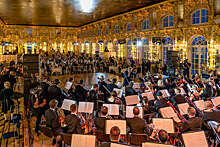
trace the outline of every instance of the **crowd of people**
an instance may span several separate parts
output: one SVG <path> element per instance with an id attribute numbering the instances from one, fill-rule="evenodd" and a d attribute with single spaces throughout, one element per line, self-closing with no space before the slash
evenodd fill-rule
<path id="1" fill-rule="evenodd" d="M 205 80 L 201 78 L 199 74 L 196 74 L 190 79 L 187 68 L 184 73 L 176 72 L 174 76 L 165 76 L 161 74 L 152 74 L 148 72 L 142 77 L 132 76 L 132 66 L 130 66 L 125 70 L 123 83 L 118 82 L 116 78 L 106 80 L 103 76 L 99 77 L 99 82 L 93 85 L 91 89 L 87 89 L 83 80 L 79 82 L 71 78 L 67 81 L 65 87 L 61 88 L 59 78 L 51 82 L 47 75 L 36 77 L 34 91 L 30 100 L 30 106 L 37 117 L 35 132 L 38 136 L 41 126 L 41 119 L 44 115 L 46 122 L 46 126 L 53 130 L 54 134 L 53 144 L 59 146 L 62 141 L 62 133 L 71 134 L 77 134 L 96 135 L 97 139 L 98 146 L 107 146 L 111 143 L 128 144 L 140 147 L 142 142 L 147 142 L 174 145 L 177 146 L 184 146 L 184 141 L 181 134 L 192 131 L 204 131 L 206 136 L 207 141 L 210 146 L 218 146 L 219 142 L 220 124 L 219 126 L 220 114 L 220 107 L 218 102 L 220 94 L 220 80 L 218 76 L 214 74 Z M 152 120 L 156 118 L 170 118 L 174 121 L 175 132 L 171 133 L 164 129 L 158 129 L 154 127 Z M 127 128 L 126 135 L 122 134 L 119 126 L 111 127 L 110 134 L 106 134 L 106 120 L 125 120 Z M 70 60 L 72 64 L 83 64 L 87 61 L 83 56 L 77 57 L 74 55 L 63 61 L 63 57 L 51 59 L 56 63 L 61 65 Z M 79 112 L 79 102 L 92 102 L 94 105 L 92 113 L 83 113 Z M 110 108 L 102 104 L 119 104 L 119 115 L 110 115 Z M 70 105 L 69 111 L 62 109 L 62 105 L 65 99 L 69 99 L 77 103 Z M 126 106 L 133 105 L 133 118 L 126 118 Z M 162 110 L 169 107 L 177 116 L 165 116 Z M 128 97 L 137 98 L 137 103 L 128 104 Z M 183 114 L 179 106 L 181 104 L 187 104 L 186 112 Z M 123 91 L 122 96 L 117 93 L 116 88 Z M 197 105 L 197 101 L 201 102 L 205 105 Z M 94 61 L 89 59 L 88 64 Z M 90 65 L 97 66 L 97 63 Z M 144 95 L 146 92 L 151 94 Z"/>

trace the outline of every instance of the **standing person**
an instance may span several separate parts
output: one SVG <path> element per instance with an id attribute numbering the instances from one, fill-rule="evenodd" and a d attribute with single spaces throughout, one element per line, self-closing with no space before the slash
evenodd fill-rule
<path id="1" fill-rule="evenodd" d="M 0 97 L 2 100 L 2 112 L 4 112 L 5 122 L 7 119 L 7 114 L 8 110 L 11 110 L 11 119 L 12 117 L 12 108 L 14 104 L 12 100 L 11 99 L 11 98 L 13 94 L 13 89 L 12 91 L 10 82 L 6 81 L 4 84 L 4 89 L 2 89 L 0 93 Z"/>
<path id="2" fill-rule="evenodd" d="M 151 72 L 151 63 L 149 59 L 148 60 L 146 64 L 147 70 L 147 72 Z"/>
<path id="3" fill-rule="evenodd" d="M 191 64 L 187 61 L 189 60 L 187 58 L 184 62 L 183 69 L 184 67 L 184 75 L 186 75 L 189 80 L 189 72 Z"/>

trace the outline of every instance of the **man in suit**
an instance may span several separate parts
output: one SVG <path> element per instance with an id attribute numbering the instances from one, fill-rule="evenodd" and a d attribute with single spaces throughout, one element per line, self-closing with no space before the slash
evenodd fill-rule
<path id="1" fill-rule="evenodd" d="M 140 112 L 139 108 L 138 107 L 134 107 L 133 110 L 134 118 L 128 119 L 127 120 L 127 125 L 130 129 L 131 134 L 132 133 L 139 134 L 144 134 L 146 130 L 147 126 L 147 124 L 145 120 L 141 118 L 138 117 L 138 116 Z"/>
<path id="2" fill-rule="evenodd" d="M 77 112 L 76 106 L 77 105 L 73 104 L 70 106 L 71 114 L 67 115 L 66 119 L 67 127 L 67 133 L 74 134 L 82 134 L 83 132 L 82 128 L 81 127 L 81 122 L 80 118 L 76 115 L 76 110 Z"/>
<path id="3" fill-rule="evenodd" d="M 127 87 L 125 89 L 125 96 L 137 95 L 137 93 L 133 88 L 133 82 L 131 81 Z"/>
<path id="4" fill-rule="evenodd" d="M 50 101 L 49 104 L 50 108 L 47 110 L 46 110 L 45 114 L 46 122 L 46 126 L 51 128 L 52 129 L 56 131 L 58 128 L 59 130 L 60 125 L 59 120 L 57 113 L 55 109 L 57 108 L 58 102 L 58 101 L 54 99 Z"/>
<path id="5" fill-rule="evenodd" d="M 182 128 L 182 132 L 191 131 L 201 130 L 202 127 L 208 128 L 208 126 L 201 117 L 196 117 L 195 114 L 196 116 L 196 111 L 193 107 L 189 107 L 187 111 L 188 111 L 188 115 L 189 119 L 185 121 Z"/>
<path id="6" fill-rule="evenodd" d="M 108 88 L 110 92 L 112 92 L 114 88 L 118 88 L 117 84 L 116 86 L 117 79 L 115 78 L 113 78 L 112 83 L 107 85 L 107 89 Z"/>
<path id="7" fill-rule="evenodd" d="M 108 113 L 108 108 L 105 106 L 104 105 L 101 109 L 101 115 L 102 116 L 95 118 L 94 123 L 97 131 L 99 131 L 103 133 L 105 133 L 105 121 L 108 119 L 106 118 Z"/>
<path id="8" fill-rule="evenodd" d="M 86 96 L 88 91 L 83 87 L 83 80 L 80 80 L 79 84 L 77 86 L 76 84 L 75 91 L 78 97 L 77 99 L 80 101 L 85 101 Z"/>
<path id="9" fill-rule="evenodd" d="M 55 79 L 54 84 L 53 86 L 49 86 L 48 89 L 49 101 L 53 99 L 55 99 L 59 102 L 58 105 L 59 106 L 63 105 L 62 104 L 63 99 L 62 98 L 63 92 L 61 88 L 59 87 L 60 81 L 59 79 Z"/>

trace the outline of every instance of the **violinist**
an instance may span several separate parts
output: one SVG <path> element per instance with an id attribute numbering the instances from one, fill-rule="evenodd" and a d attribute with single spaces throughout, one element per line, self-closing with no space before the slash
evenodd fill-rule
<path id="1" fill-rule="evenodd" d="M 81 127 L 81 121 L 79 117 L 77 115 L 77 108 L 75 104 L 72 104 L 70 107 L 71 114 L 67 115 L 66 117 L 67 129 L 67 133 L 72 134 L 81 134 L 83 133 L 83 129 Z"/>
<path id="2" fill-rule="evenodd" d="M 203 129 L 201 128 L 204 127 L 208 128 L 207 124 L 205 124 L 204 120 L 200 117 L 196 117 L 196 111 L 193 107 L 189 107 L 187 111 L 187 112 L 189 119 L 185 121 L 184 122 L 182 129 L 182 132 L 191 131 L 195 131 Z"/>
<path id="3" fill-rule="evenodd" d="M 134 118 L 128 119 L 127 120 L 127 125 L 130 129 L 130 132 L 133 133 L 140 134 L 144 134 L 146 130 L 147 126 L 147 124 L 145 120 L 141 118 L 139 118 L 140 111 L 138 107 L 134 107 L 133 110 Z"/>
<path id="4" fill-rule="evenodd" d="M 130 82 L 129 83 L 126 87 L 125 90 L 125 96 L 136 95 L 137 95 L 137 93 L 133 88 L 133 82 L 132 81 Z"/>
<path id="5" fill-rule="evenodd" d="M 88 90 L 87 90 L 83 87 L 84 85 L 83 84 L 83 80 L 80 80 L 79 84 L 77 86 L 76 84 L 75 91 L 76 93 L 78 97 L 77 97 L 79 101 L 85 101 L 85 99 L 87 96 L 87 94 Z"/>
<path id="6" fill-rule="evenodd" d="M 110 92 L 112 92 L 114 88 L 118 88 L 117 84 L 116 86 L 117 79 L 115 78 L 113 78 L 112 81 L 112 83 L 107 85 L 108 88 Z"/>
<path id="7" fill-rule="evenodd" d="M 97 131 L 98 131 L 104 134 L 105 132 L 105 121 L 107 120 L 108 108 L 105 106 L 104 106 L 101 108 L 100 117 L 95 118 L 94 123 Z"/>

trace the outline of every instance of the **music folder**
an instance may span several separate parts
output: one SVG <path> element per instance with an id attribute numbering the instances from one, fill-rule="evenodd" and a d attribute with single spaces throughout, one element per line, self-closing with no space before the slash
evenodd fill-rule
<path id="1" fill-rule="evenodd" d="M 127 145 L 115 143 L 111 143 L 110 147 L 132 147 L 129 145 Z"/>
<path id="2" fill-rule="evenodd" d="M 110 131 L 112 127 L 117 126 L 120 130 L 120 134 L 125 135 L 126 135 L 126 120 L 106 120 L 106 134 L 110 134 Z"/>
<path id="3" fill-rule="evenodd" d="M 79 102 L 78 112 L 89 113 L 93 113 L 94 103 L 92 102 Z"/>
<path id="4" fill-rule="evenodd" d="M 204 131 L 197 131 L 199 132 L 194 132 L 186 133 L 182 134 L 183 142 L 184 140 L 185 147 L 208 147 L 208 146 L 206 138 Z"/>
<path id="5" fill-rule="evenodd" d="M 187 103 L 182 103 L 184 104 L 179 104 L 177 105 L 180 111 L 180 114 L 183 115 L 189 113 L 187 111 L 189 107 L 189 104 Z"/>
<path id="6" fill-rule="evenodd" d="M 133 110 L 133 108 L 136 106 L 126 106 L 126 118 L 133 118 L 134 117 Z M 139 112 L 140 112 L 138 116 L 138 117 L 143 118 L 143 107 L 137 107 L 139 108 Z"/>
<path id="7" fill-rule="evenodd" d="M 204 100 L 197 100 L 199 101 L 194 101 L 195 106 L 200 110 L 202 111 L 206 109 L 205 103 Z"/>
<path id="8" fill-rule="evenodd" d="M 117 104 L 103 104 L 104 107 L 105 105 L 108 109 L 108 114 L 111 115 L 119 115 L 119 110 L 120 106 Z"/>
<path id="9" fill-rule="evenodd" d="M 216 97 L 216 98 L 211 99 L 213 104 L 216 106 L 220 105 L 220 97 Z"/>
<path id="10" fill-rule="evenodd" d="M 135 105 L 140 103 L 139 100 L 138 95 L 134 95 L 130 96 L 127 96 L 125 97 L 126 105 Z"/>
<path id="11" fill-rule="evenodd" d="M 114 88 L 113 91 L 116 91 L 117 95 L 117 97 L 121 98 L 123 94 L 123 90 L 122 89 Z"/>
<path id="12" fill-rule="evenodd" d="M 174 128 L 174 124 L 173 119 L 169 119 L 159 118 L 154 118 L 152 119 L 154 127 L 155 128 L 160 130 L 161 129 L 165 130 L 169 133 L 174 133 L 175 132 Z"/>
<path id="13" fill-rule="evenodd" d="M 146 96 L 148 99 L 148 101 L 154 100 L 154 96 L 152 92 L 150 91 L 151 92 L 143 93 L 142 92 L 142 97 Z"/>
<path id="14" fill-rule="evenodd" d="M 96 145 L 96 136 L 92 135 L 86 135 L 72 134 L 71 147 L 95 147 Z"/>
<path id="15" fill-rule="evenodd" d="M 146 143 L 142 143 L 142 147 L 173 147 L 175 146 L 163 144 L 156 143 L 144 142 Z"/>
<path id="16" fill-rule="evenodd" d="M 170 95 L 167 89 L 163 89 L 165 90 L 160 90 L 162 94 L 162 97 L 165 98 L 170 97 Z"/>
<path id="17" fill-rule="evenodd" d="M 76 104 L 76 101 L 68 99 L 64 99 L 63 103 L 61 107 L 63 110 L 67 110 L 70 111 L 70 107 L 72 104 Z"/>

